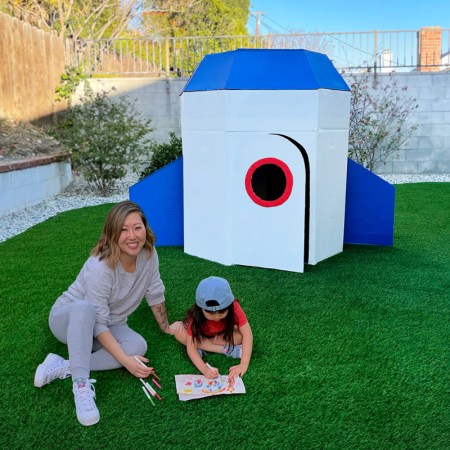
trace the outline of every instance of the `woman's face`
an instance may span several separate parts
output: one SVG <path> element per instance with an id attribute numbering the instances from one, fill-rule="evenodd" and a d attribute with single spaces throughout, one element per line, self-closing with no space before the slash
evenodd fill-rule
<path id="1" fill-rule="evenodd" d="M 135 258 L 144 245 L 146 237 L 146 230 L 141 217 L 138 213 L 131 213 L 126 217 L 118 242 L 121 253 Z"/>
<path id="2" fill-rule="evenodd" d="M 215 321 L 219 321 L 225 318 L 228 314 L 228 309 L 227 309 L 224 311 L 212 312 L 202 309 L 204 315 L 207 320 Z"/>

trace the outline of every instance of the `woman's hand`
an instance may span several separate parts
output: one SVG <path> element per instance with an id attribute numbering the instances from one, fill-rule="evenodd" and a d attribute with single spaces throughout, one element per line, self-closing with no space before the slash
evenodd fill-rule
<path id="1" fill-rule="evenodd" d="M 241 363 L 239 365 L 233 366 L 229 369 L 229 378 L 234 379 L 234 377 L 238 376 L 241 377 L 245 374 L 249 366 Z"/>
<path id="2" fill-rule="evenodd" d="M 126 369 L 133 375 L 140 378 L 147 378 L 151 374 L 154 369 L 151 367 L 147 367 L 144 363 L 148 363 L 148 359 L 144 357 L 139 355 L 133 356 L 128 356 L 127 354 L 126 360 L 123 364 Z M 142 364 L 137 361 L 136 358 L 143 363 Z"/>

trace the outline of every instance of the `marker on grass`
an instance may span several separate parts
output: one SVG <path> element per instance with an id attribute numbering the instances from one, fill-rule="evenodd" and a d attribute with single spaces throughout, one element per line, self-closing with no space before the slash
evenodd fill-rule
<path id="1" fill-rule="evenodd" d="M 153 396 L 157 398 L 158 398 L 158 400 L 162 401 L 162 399 L 150 385 L 141 378 L 139 378 L 141 382 L 147 391 Z"/>
<path id="2" fill-rule="evenodd" d="M 145 385 L 151 394 L 157 398 L 158 398 L 158 400 L 162 401 L 162 399 L 154 389 L 146 382 Z"/>
<path id="3" fill-rule="evenodd" d="M 142 388 L 142 389 L 147 397 L 151 402 L 154 407 L 155 405 L 155 404 L 153 400 L 143 385 Z"/>

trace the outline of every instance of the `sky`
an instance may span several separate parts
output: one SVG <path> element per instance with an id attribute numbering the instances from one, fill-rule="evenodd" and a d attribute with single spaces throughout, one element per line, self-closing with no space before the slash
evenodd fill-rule
<path id="1" fill-rule="evenodd" d="M 439 26 L 445 29 L 450 29 L 450 0 L 374 0 L 370 1 L 356 0 L 321 0 L 317 1 L 295 0 L 251 0 L 251 15 L 248 25 L 248 29 L 251 34 L 255 34 L 256 19 L 254 14 L 257 10 L 263 13 L 260 17 L 260 34 L 285 34 L 291 32 L 347 32 L 368 31 L 415 30 L 429 26 Z"/>

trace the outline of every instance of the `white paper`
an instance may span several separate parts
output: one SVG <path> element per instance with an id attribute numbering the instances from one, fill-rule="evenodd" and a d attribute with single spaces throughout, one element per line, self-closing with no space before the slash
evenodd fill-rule
<path id="1" fill-rule="evenodd" d="M 239 377 L 235 377 L 233 385 L 230 385 L 228 381 L 228 376 L 222 375 L 214 379 L 209 379 L 202 375 L 194 375 L 186 374 L 184 375 L 175 375 L 176 387 L 179 398 L 181 401 L 185 401 L 220 395 L 242 394 L 246 392 L 242 379 Z"/>

